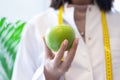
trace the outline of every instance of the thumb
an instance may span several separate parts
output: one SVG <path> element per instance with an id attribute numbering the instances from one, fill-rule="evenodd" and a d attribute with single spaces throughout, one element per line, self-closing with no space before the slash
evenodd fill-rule
<path id="1" fill-rule="evenodd" d="M 48 47 L 45 40 L 45 36 L 43 36 L 43 39 L 42 37 L 45 47 L 45 58 L 49 59 L 53 59 L 54 55 L 50 49 Z"/>

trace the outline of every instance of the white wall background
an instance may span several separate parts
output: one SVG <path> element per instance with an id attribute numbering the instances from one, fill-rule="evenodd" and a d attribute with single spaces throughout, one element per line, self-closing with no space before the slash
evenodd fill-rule
<path id="1" fill-rule="evenodd" d="M 51 0 L 0 0 L 0 17 L 4 16 L 8 18 L 8 20 L 15 21 L 19 19 L 26 21 L 28 20 L 35 15 L 40 14 L 40 13 L 48 8 L 50 1 Z M 115 3 L 115 8 L 120 11 L 120 0 L 115 0 L 115 2 L 114 5 Z"/>
<path id="2" fill-rule="evenodd" d="M 115 2 L 114 1 L 114 6 L 119 12 L 120 10 L 120 0 L 114 0 Z"/>
<path id="3" fill-rule="evenodd" d="M 39 14 L 43 11 L 47 9 L 49 5 L 50 0 L 0 0 L 0 17 L 4 16 L 7 17 L 12 21 L 14 21 L 19 19 L 26 20 L 24 21 L 28 20 L 33 16 Z"/>

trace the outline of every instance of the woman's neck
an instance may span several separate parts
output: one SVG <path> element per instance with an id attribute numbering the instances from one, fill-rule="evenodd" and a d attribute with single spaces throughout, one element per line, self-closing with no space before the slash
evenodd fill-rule
<path id="1" fill-rule="evenodd" d="M 86 12 L 88 5 L 78 5 L 72 4 L 68 4 L 67 8 L 68 7 L 74 7 L 76 11 L 77 10 L 81 12 Z"/>
<path id="2" fill-rule="evenodd" d="M 89 5 L 94 3 L 94 0 L 71 0 L 71 3 L 75 5 Z"/>
<path id="3" fill-rule="evenodd" d="M 67 7 L 75 7 L 73 8 L 78 9 L 82 11 L 86 11 L 86 10 L 88 6 L 89 5 L 93 5 L 94 4 L 94 0 L 89 0 L 85 2 L 86 1 L 80 0 L 82 1 L 78 0 L 80 1 L 76 0 L 72 0 L 72 3 L 67 5 L 69 6 Z"/>

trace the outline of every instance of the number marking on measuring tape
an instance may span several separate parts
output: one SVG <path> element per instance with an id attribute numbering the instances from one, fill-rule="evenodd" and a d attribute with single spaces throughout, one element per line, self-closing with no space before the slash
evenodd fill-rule
<path id="1" fill-rule="evenodd" d="M 103 29 L 104 43 L 105 54 L 106 66 L 106 79 L 108 80 L 112 80 L 112 63 L 111 56 L 110 43 L 108 31 L 108 27 L 106 19 L 106 15 L 104 11 L 101 12 L 102 18 L 102 25 Z"/>

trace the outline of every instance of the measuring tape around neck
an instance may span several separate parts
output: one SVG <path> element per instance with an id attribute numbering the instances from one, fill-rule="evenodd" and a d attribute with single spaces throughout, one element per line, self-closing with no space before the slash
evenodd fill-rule
<path id="1" fill-rule="evenodd" d="M 106 65 L 106 79 L 108 80 L 112 80 L 112 62 L 111 55 L 110 44 L 109 35 L 107 22 L 106 17 L 106 15 L 104 11 L 101 12 L 102 20 L 102 26 L 103 30 L 104 44 L 105 55 Z"/>
<path id="2" fill-rule="evenodd" d="M 105 62 L 106 60 L 105 64 L 106 62 L 106 80 L 112 80 L 112 64 L 111 55 L 110 44 L 109 35 L 107 22 L 106 17 L 106 15 L 104 11 L 101 11 L 102 20 L 101 18 L 102 22 L 103 34 L 104 39 L 104 43 L 105 57 Z M 58 18 L 59 24 L 63 24 L 63 15 L 62 17 L 63 13 L 63 9 L 64 11 L 63 6 L 61 6 L 59 10 Z M 65 58 L 61 59 L 64 60 L 64 59 Z"/>
<path id="3" fill-rule="evenodd" d="M 62 5 L 59 9 L 58 18 L 59 25 L 63 24 L 63 13 L 64 9 Z"/>

